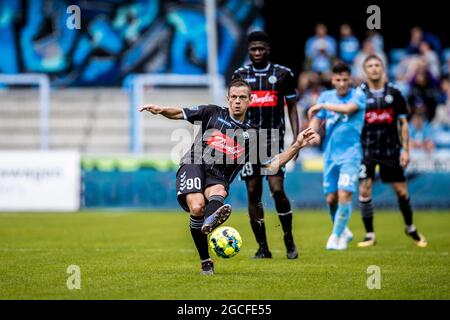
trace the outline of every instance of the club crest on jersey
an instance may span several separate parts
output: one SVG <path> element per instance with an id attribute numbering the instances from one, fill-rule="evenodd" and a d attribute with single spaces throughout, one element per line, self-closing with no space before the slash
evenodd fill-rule
<path id="1" fill-rule="evenodd" d="M 268 78 L 268 82 L 272 84 L 275 84 L 277 81 L 278 80 L 276 76 L 272 75 Z"/>
<path id="2" fill-rule="evenodd" d="M 389 94 L 385 96 L 385 102 L 389 104 L 393 102 L 393 100 L 394 100 L 392 95 Z"/>

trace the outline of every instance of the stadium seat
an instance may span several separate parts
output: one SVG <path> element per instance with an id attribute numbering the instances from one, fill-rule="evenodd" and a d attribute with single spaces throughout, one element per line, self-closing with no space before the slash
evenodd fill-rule
<path id="1" fill-rule="evenodd" d="M 433 127 L 434 134 L 433 134 L 436 147 L 436 148 L 441 149 L 445 149 L 450 150 L 450 126 L 438 125 Z"/>
<path id="2" fill-rule="evenodd" d="M 447 63 L 447 62 L 450 57 L 450 48 L 444 48 L 442 52 L 441 57 L 443 63 Z"/>
<path id="3" fill-rule="evenodd" d="M 396 72 L 398 64 L 397 62 L 391 62 L 391 63 L 388 68 L 388 77 L 391 79 L 395 79 Z"/>
<path id="4" fill-rule="evenodd" d="M 401 61 L 400 60 L 406 56 L 407 56 L 407 52 L 406 49 L 398 48 L 394 48 L 390 50 L 389 55 L 389 59 L 391 64 L 396 64 Z"/>

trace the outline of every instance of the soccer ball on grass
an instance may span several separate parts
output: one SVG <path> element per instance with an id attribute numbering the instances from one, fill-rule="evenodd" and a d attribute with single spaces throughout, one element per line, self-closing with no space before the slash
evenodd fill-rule
<path id="1" fill-rule="evenodd" d="M 236 255 L 240 250 L 242 244 L 242 240 L 240 235 L 237 230 L 231 227 L 227 226 L 223 226 L 218 228 L 211 233 L 209 241 L 209 245 L 212 251 L 219 257 L 226 258 L 230 258 Z"/>

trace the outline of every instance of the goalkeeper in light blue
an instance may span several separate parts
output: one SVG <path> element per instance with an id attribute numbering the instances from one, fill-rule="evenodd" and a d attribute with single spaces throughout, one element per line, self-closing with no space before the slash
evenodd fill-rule
<path id="1" fill-rule="evenodd" d="M 322 92 L 316 103 L 308 109 L 308 116 L 310 120 L 310 127 L 318 131 L 322 122 L 325 122 L 325 134 L 323 156 L 324 167 L 323 180 L 324 192 L 333 224 L 333 229 L 326 246 L 330 250 L 345 250 L 348 246 L 348 242 L 352 240 L 353 236 L 347 226 L 352 212 L 352 194 L 357 191 L 359 170 L 362 157 L 361 134 L 364 122 L 366 104 L 364 92 L 359 88 L 352 88 L 351 73 L 349 66 L 339 61 L 333 68 L 332 83 L 335 89 Z"/>

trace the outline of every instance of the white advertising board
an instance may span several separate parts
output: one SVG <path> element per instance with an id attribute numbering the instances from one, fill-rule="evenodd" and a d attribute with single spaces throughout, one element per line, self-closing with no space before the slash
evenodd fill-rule
<path id="1" fill-rule="evenodd" d="M 80 154 L 76 151 L 0 151 L 0 211 L 77 211 L 80 207 Z"/>

